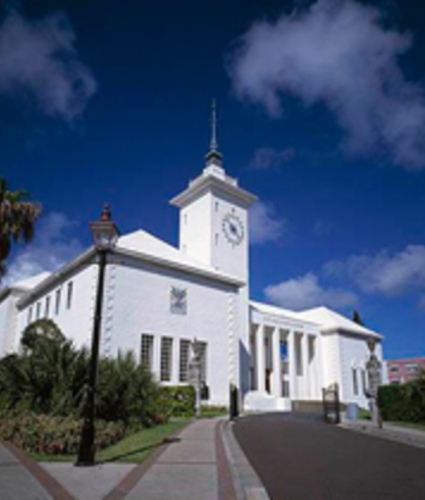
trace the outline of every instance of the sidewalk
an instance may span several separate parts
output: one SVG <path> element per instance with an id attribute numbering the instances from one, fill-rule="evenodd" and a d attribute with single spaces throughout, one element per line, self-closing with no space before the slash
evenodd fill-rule
<path id="1" fill-rule="evenodd" d="M 264 500 L 268 498 L 257 476 L 248 463 L 232 434 L 231 424 L 223 419 L 197 420 L 190 424 L 168 443 L 160 447 L 141 464 L 129 464 L 113 463 L 101 464 L 93 467 L 79 468 L 70 463 L 48 463 L 36 464 L 23 453 L 0 444 L 0 499 L 5 500 L 134 500 L 142 498 L 146 500 L 242 500 L 247 499 Z"/>
<path id="2" fill-rule="evenodd" d="M 418 447 L 425 448 L 425 431 L 417 429 L 399 426 L 394 423 L 388 423 L 384 422 L 381 429 L 369 420 L 350 420 L 344 419 L 340 425 L 340 427 L 386 439 Z"/>

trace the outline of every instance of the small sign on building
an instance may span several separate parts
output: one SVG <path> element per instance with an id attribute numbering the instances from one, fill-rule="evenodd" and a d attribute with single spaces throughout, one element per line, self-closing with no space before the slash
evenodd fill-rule
<path id="1" fill-rule="evenodd" d="M 172 286 L 170 293 L 170 312 L 174 314 L 181 314 L 183 315 L 187 313 L 187 290 L 183 288 L 180 288 Z"/>

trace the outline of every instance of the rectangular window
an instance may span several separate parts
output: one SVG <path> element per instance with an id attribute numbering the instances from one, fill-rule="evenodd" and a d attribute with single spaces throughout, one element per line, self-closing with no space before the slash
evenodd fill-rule
<path id="1" fill-rule="evenodd" d="M 30 324 L 32 320 L 32 314 L 33 310 L 32 305 L 30 308 L 29 306 L 27 320 L 27 324 Z"/>
<path id="2" fill-rule="evenodd" d="M 60 305 L 61 291 L 59 288 L 56 292 L 55 300 L 56 298 L 55 305 L 55 314 L 58 315 L 60 310 Z"/>
<path id="3" fill-rule="evenodd" d="M 50 296 L 48 296 L 46 297 L 45 308 L 45 317 L 47 318 L 49 317 L 50 303 Z"/>
<path id="4" fill-rule="evenodd" d="M 39 301 L 36 305 L 36 319 L 38 320 L 40 318 L 41 312 L 41 304 Z"/>
<path id="5" fill-rule="evenodd" d="M 206 383 L 207 377 L 206 378 L 207 370 L 207 343 L 203 342 L 201 342 L 200 351 L 200 363 L 201 381 Z"/>
<path id="6" fill-rule="evenodd" d="M 70 309 L 71 307 L 72 301 L 73 287 L 73 283 L 72 281 L 68 283 L 67 288 L 67 309 Z"/>
<path id="7" fill-rule="evenodd" d="M 180 348 L 179 371 L 179 380 L 184 383 L 189 381 L 189 365 L 190 349 L 191 341 L 182 339 L 180 341 Z"/>
<path id="8" fill-rule="evenodd" d="M 358 387 L 357 374 L 357 370 L 354 368 L 352 368 L 352 373 L 353 389 L 353 393 L 354 395 L 358 395 Z"/>
<path id="9" fill-rule="evenodd" d="M 362 380 L 362 384 L 363 394 L 365 393 L 367 388 L 366 385 L 366 373 L 364 369 L 361 370 Z"/>
<path id="10" fill-rule="evenodd" d="M 161 349 L 160 372 L 160 381 L 171 381 L 172 367 L 172 355 L 173 339 L 169 337 L 161 337 Z"/>
<path id="11" fill-rule="evenodd" d="M 153 335 L 142 334 L 141 347 L 141 364 L 146 367 L 149 372 L 152 372 L 153 368 L 153 349 L 154 339 Z"/>

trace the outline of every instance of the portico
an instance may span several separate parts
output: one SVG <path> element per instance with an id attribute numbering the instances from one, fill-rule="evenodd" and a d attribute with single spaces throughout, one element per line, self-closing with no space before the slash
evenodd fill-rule
<path id="1" fill-rule="evenodd" d="M 293 401 L 306 401 L 317 400 L 321 399 L 320 360 L 320 344 L 319 340 L 320 330 L 318 325 L 304 321 L 296 317 L 296 313 L 267 305 L 251 302 L 250 313 L 250 349 L 251 355 L 250 378 L 250 390 L 245 399 L 245 404 L 251 410 L 291 410 Z"/>

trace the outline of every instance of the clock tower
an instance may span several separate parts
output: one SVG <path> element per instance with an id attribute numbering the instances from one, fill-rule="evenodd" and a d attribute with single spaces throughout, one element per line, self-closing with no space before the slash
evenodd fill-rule
<path id="1" fill-rule="evenodd" d="M 180 250 L 194 258 L 224 273 L 248 283 L 248 208 L 258 198 L 239 187 L 237 180 L 228 176 L 223 167 L 221 154 L 218 148 L 216 132 L 216 107 L 213 101 L 212 110 L 212 132 L 210 149 L 206 156 L 206 164 L 201 175 L 190 182 L 187 189 L 171 200 L 171 204 L 180 208 L 180 223 L 179 242 Z"/>

